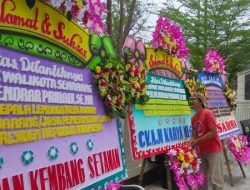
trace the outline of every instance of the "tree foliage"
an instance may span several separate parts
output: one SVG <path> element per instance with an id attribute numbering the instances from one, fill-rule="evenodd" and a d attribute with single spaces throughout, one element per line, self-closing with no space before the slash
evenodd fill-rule
<path id="1" fill-rule="evenodd" d="M 191 62 L 194 68 L 201 71 L 204 65 L 204 57 L 209 48 L 215 48 L 219 50 L 226 62 L 229 81 L 234 83 L 236 80 L 237 72 L 241 71 L 250 65 L 250 21 L 250 0 L 177 0 L 173 2 L 166 1 L 164 8 L 160 12 L 162 15 L 170 17 L 170 19 L 176 22 L 181 26 L 188 41 L 188 45 L 191 56 Z"/>
<path id="2" fill-rule="evenodd" d="M 107 18 L 107 23 L 109 27 L 109 32 L 114 48 L 115 49 L 118 56 L 120 56 L 121 50 L 125 40 L 126 36 L 130 34 L 133 35 L 137 35 L 141 32 L 147 30 L 148 26 L 144 25 L 147 20 L 153 7 L 153 5 L 148 1 L 150 0 L 107 0 L 107 8 L 109 12 L 112 16 L 108 17 Z"/>

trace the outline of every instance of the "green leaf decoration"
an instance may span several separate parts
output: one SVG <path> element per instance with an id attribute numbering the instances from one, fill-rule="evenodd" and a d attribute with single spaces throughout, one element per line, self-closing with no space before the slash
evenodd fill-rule
<path id="1" fill-rule="evenodd" d="M 96 66 L 105 61 L 105 59 L 107 59 L 111 57 L 116 57 L 115 52 L 112 45 L 111 40 L 108 36 L 104 35 L 91 34 L 90 39 L 90 50 L 92 54 L 92 57 L 88 65 L 88 67 L 92 70 L 94 70 Z"/>
<path id="2" fill-rule="evenodd" d="M 66 15 L 68 20 L 71 21 L 72 17 L 72 15 L 71 11 L 68 11 Z"/>

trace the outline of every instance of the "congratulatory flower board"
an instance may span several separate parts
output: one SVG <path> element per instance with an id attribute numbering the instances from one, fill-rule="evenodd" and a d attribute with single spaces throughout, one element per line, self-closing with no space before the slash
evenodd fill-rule
<path id="1" fill-rule="evenodd" d="M 38 27 L 40 23 L 39 10 L 43 10 L 43 19 L 46 19 L 46 15 L 53 15 L 54 20 L 58 19 L 65 20 L 64 16 L 55 10 L 38 1 L 32 9 L 27 8 L 26 1 L 3 0 L 1 4 L 0 30 L 1 34 L 0 47 L 0 189 L 97 189 L 103 188 L 111 181 L 120 181 L 126 177 L 123 145 L 121 141 L 120 125 L 117 120 L 112 120 L 105 115 L 104 106 L 92 79 L 92 72 L 88 69 L 82 69 L 78 64 L 72 64 L 60 58 L 56 59 L 45 56 L 45 49 L 40 45 L 39 37 L 44 38 L 44 45 L 60 44 L 61 50 L 80 59 L 85 59 L 75 49 L 55 39 L 53 43 L 49 43 L 50 36 L 34 33 L 33 28 L 27 29 L 30 22 Z M 13 26 L 12 18 L 22 18 L 27 21 L 25 26 L 17 25 Z M 82 37 L 90 37 L 80 30 L 75 30 Z M 6 30 L 15 32 L 16 36 L 7 36 Z M 75 23 L 67 20 L 65 26 L 73 25 L 78 28 Z M 89 45 L 82 41 L 83 45 L 89 49 Z M 112 135 L 112 142 L 109 140 Z"/>
<path id="2" fill-rule="evenodd" d="M 153 155 L 164 153 L 171 148 L 185 145 L 191 134 L 191 129 L 192 129 L 190 121 L 191 117 L 191 110 L 188 103 L 183 81 L 152 75 L 147 75 L 147 94 L 150 98 L 148 102 L 144 105 L 139 105 L 137 104 L 132 106 L 129 112 L 129 121 L 133 155 L 134 159 L 139 159 L 149 157 Z"/>

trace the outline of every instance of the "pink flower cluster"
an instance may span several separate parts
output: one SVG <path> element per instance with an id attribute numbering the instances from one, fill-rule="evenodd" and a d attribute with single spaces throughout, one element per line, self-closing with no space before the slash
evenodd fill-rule
<path id="1" fill-rule="evenodd" d="M 152 44 L 153 49 L 161 48 L 165 50 L 169 51 L 169 53 L 176 57 L 181 59 L 189 56 L 188 50 L 186 46 L 186 41 L 183 36 L 181 29 L 175 23 L 171 23 L 170 19 L 162 17 L 159 17 L 159 18 L 156 25 L 155 30 L 152 35 L 153 39 Z"/>
<path id="2" fill-rule="evenodd" d="M 201 160 L 199 159 L 197 154 L 195 150 L 190 147 L 180 147 L 182 148 L 177 148 L 171 149 L 168 153 L 168 155 L 170 159 L 170 164 L 169 162 L 170 168 L 174 174 L 174 178 L 176 182 L 176 183 L 180 190 L 187 190 L 189 189 L 188 185 L 189 186 L 194 189 L 197 189 L 198 185 L 204 185 L 205 181 L 205 177 L 203 173 L 201 172 L 200 171 L 200 166 Z"/>
<path id="3" fill-rule="evenodd" d="M 236 160 L 246 165 L 248 164 L 250 157 L 250 149 L 248 146 L 247 148 L 248 142 L 247 137 L 244 135 L 233 135 L 228 138 L 227 143 L 229 149 L 233 154 Z"/>
<path id="4" fill-rule="evenodd" d="M 205 57 L 205 69 L 207 72 L 216 73 L 221 74 L 219 75 L 223 75 L 227 72 L 225 72 L 225 67 L 224 60 L 217 50 L 211 49 L 207 52 L 207 53 Z"/>
<path id="5" fill-rule="evenodd" d="M 107 11 L 104 7 L 104 4 L 100 2 L 102 1 L 100 0 L 88 0 L 80 1 L 80 2 L 84 4 L 85 5 L 79 5 L 79 1 L 73 0 L 42 0 L 45 2 L 51 5 L 55 8 L 58 9 L 64 13 L 66 13 L 70 12 L 72 16 L 73 19 L 80 22 L 85 26 L 95 33 L 97 34 L 106 33 L 106 27 L 103 22 L 102 19 L 102 15 L 107 13 Z"/>

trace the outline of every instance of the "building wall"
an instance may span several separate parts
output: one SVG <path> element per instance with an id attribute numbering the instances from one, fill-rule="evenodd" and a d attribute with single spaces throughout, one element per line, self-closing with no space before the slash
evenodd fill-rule
<path id="1" fill-rule="evenodd" d="M 250 74 L 250 69 L 249 69 L 242 72 L 238 73 L 237 86 L 237 102 L 236 117 L 238 121 L 247 120 L 245 119 L 250 119 L 250 100 L 245 100 L 245 76 L 246 74 Z M 246 89 L 249 90 L 250 90 L 250 89 Z"/>

